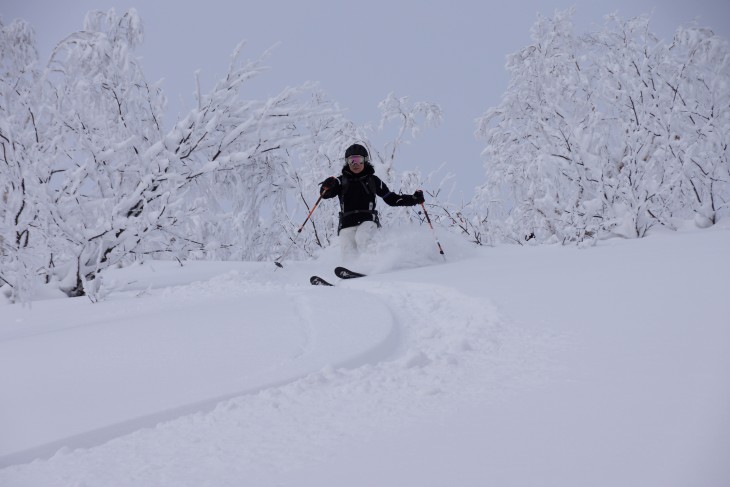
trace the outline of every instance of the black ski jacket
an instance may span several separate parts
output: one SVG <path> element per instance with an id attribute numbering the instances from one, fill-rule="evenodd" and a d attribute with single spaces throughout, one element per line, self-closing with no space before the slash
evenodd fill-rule
<path id="1" fill-rule="evenodd" d="M 322 197 L 326 199 L 338 196 L 340 201 L 340 229 L 356 226 L 365 221 L 374 221 L 379 224 L 376 208 L 376 195 L 382 198 L 384 202 L 390 206 L 415 206 L 417 202 L 414 196 L 393 193 L 381 179 L 374 174 L 374 167 L 367 161 L 361 173 L 355 175 L 346 163 L 342 170 L 342 174 L 336 178 L 337 184 L 330 188 Z"/>

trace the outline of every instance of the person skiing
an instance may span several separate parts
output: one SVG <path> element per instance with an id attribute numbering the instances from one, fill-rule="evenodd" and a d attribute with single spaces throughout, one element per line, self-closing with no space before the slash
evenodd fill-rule
<path id="1" fill-rule="evenodd" d="M 376 195 L 390 206 L 413 206 L 425 202 L 423 193 L 420 189 L 409 195 L 392 193 L 387 186 L 374 172 L 374 168 L 370 162 L 368 152 L 363 145 L 353 144 L 345 151 L 345 162 L 340 176 L 327 178 L 321 184 L 320 193 L 323 199 L 339 197 L 340 207 L 338 232 L 343 257 L 353 257 L 358 255 L 372 239 L 376 229 L 381 227 L 376 209 Z"/>

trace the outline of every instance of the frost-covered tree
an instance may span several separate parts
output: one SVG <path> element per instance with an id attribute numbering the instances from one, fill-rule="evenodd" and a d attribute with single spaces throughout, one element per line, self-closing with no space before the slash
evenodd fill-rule
<path id="1" fill-rule="evenodd" d="M 288 88 L 269 100 L 245 100 L 239 95 L 245 82 L 263 71 L 262 61 L 240 62 L 240 45 L 233 56 L 227 74 L 208 94 L 198 93 L 197 106 L 166 133 L 160 122 L 165 100 L 158 88 L 147 83 L 132 50 L 142 41 L 142 23 L 133 9 L 119 16 L 114 11 L 89 13 L 83 30 L 70 35 L 56 46 L 43 76 L 29 76 L 27 88 L 18 80 L 29 62 L 27 54 L 35 51 L 30 31 L 19 24 L 3 32 L 3 110 L 9 114 L 2 133 L 5 157 L 2 176 L 3 198 L 3 259 L 16 265 L 3 265 L 3 281 L 13 289 L 34 278 L 40 255 L 53 256 L 47 269 L 69 295 L 95 294 L 100 287 L 99 272 L 136 254 L 181 254 L 217 245 L 205 232 L 205 227 L 223 220 L 222 215 L 210 219 L 210 195 L 226 197 L 225 187 L 237 186 L 235 203 L 249 235 L 259 228 L 261 202 L 283 192 L 281 158 L 306 140 L 305 122 L 333 111 L 308 87 Z M 39 245 L 33 248 L 34 262 L 19 256 L 33 243 L 31 225 L 38 227 Z M 42 242 L 48 250 L 38 253 Z"/>
<path id="2" fill-rule="evenodd" d="M 680 28 L 670 44 L 663 43 L 649 31 L 649 18 L 641 17 L 627 21 L 609 15 L 602 30 L 580 37 L 574 36 L 570 11 L 556 13 L 553 18 L 539 18 L 532 32 L 534 43 L 508 58 L 507 68 L 513 78 L 500 106 L 489 110 L 481 120 L 478 133 L 487 140 L 486 156 L 487 180 L 478 198 L 484 211 L 484 201 L 503 200 L 510 212 L 506 222 L 516 238 L 534 233 L 539 240 L 586 241 L 605 235 L 644 236 L 655 224 L 675 228 L 679 220 L 694 216 L 704 225 L 711 224 L 728 211 L 727 118 L 729 99 L 728 43 L 704 28 Z"/>
<path id="3" fill-rule="evenodd" d="M 197 93 L 197 106 L 165 134 L 159 125 L 163 102 L 158 90 L 145 82 L 142 71 L 129 52 L 141 36 L 141 23 L 132 10 L 120 18 L 111 13 L 89 15 L 85 32 L 70 37 L 56 48 L 53 61 L 63 65 L 54 68 L 54 85 L 59 93 L 59 114 L 68 130 L 71 167 L 57 193 L 57 221 L 71 247 L 67 251 L 77 256 L 76 294 L 104 268 L 113 265 L 135 253 L 185 253 L 195 250 L 203 252 L 221 245 L 216 226 L 233 224 L 239 231 L 237 244 L 243 248 L 262 247 L 269 236 L 261 223 L 262 211 L 276 212 L 285 194 L 283 160 L 306 140 L 305 121 L 331 113 L 331 107 L 313 94 L 310 86 L 286 89 L 268 100 L 244 100 L 240 93 L 245 82 L 263 71 L 262 60 L 240 62 L 240 45 L 232 57 L 228 72 L 208 94 Z M 91 88 L 91 103 L 81 104 L 80 96 L 88 100 Z M 82 215 L 74 218 L 63 218 L 72 214 Z"/>
<path id="4" fill-rule="evenodd" d="M 164 214 L 162 201 L 149 204 L 155 198 L 151 195 L 161 187 L 156 181 L 164 163 L 154 160 L 154 146 L 161 138 L 160 116 L 164 103 L 159 91 L 148 85 L 138 64 L 131 54 L 143 37 L 142 23 L 133 9 L 118 17 L 113 10 L 107 13 L 93 12 L 87 15 L 83 30 L 72 34 L 58 44 L 53 51 L 41 88 L 47 93 L 49 115 L 58 132 L 56 142 L 59 157 L 43 160 L 43 192 L 48 196 L 45 208 L 52 222 L 49 235 L 64 262 L 57 262 L 59 278 L 64 281 L 62 285 L 70 295 L 84 294 L 84 284 L 93 281 L 100 270 L 116 262 L 119 256 L 141 243 L 155 227 L 155 220 Z"/>
<path id="5" fill-rule="evenodd" d="M 609 212 L 605 227 L 620 235 L 631 236 L 643 236 L 653 226 L 659 224 L 671 225 L 672 218 L 682 204 L 680 196 L 673 189 L 680 180 L 681 172 L 670 146 L 679 126 L 676 122 L 676 96 L 666 83 L 673 78 L 682 61 L 650 32 L 648 17 L 641 17 L 624 22 L 614 16 L 609 16 L 604 30 L 585 37 L 585 45 L 595 62 L 591 67 L 596 85 L 601 87 L 602 103 L 600 108 L 607 123 L 603 130 L 604 142 L 598 151 L 602 156 L 604 170 L 600 188 Z"/>
<path id="6" fill-rule="evenodd" d="M 193 198 L 196 202 L 198 214 L 190 221 L 185 233 L 208 243 L 201 254 L 207 258 L 256 260 L 271 259 L 295 236 L 291 233 L 301 222 L 295 224 L 294 219 L 298 213 L 297 209 L 303 209 L 305 216 L 317 198 L 318 182 L 324 179 L 335 158 L 334 142 L 338 133 L 348 126 L 339 108 L 315 90 L 309 91 L 299 89 L 286 91 L 287 99 L 281 98 L 282 103 L 301 103 L 298 109 L 294 104 L 287 110 L 288 123 L 271 127 L 271 140 L 277 140 L 276 146 L 270 147 L 256 156 L 256 164 L 240 164 L 223 171 L 216 171 L 203 178 L 195 185 Z M 305 254 L 311 254 L 315 247 L 327 246 L 331 234 L 324 227 L 315 225 L 313 220 L 314 242 L 304 239 L 299 243 Z M 259 143 L 257 139 L 250 139 L 249 143 L 254 146 Z M 295 108 L 302 114 L 296 117 Z"/>
<path id="7" fill-rule="evenodd" d="M 397 97 L 392 92 L 378 104 L 381 112 L 381 119 L 379 125 L 379 130 L 384 130 L 393 120 L 398 128 L 395 137 L 385 145 L 382 153 L 378 154 L 378 159 L 382 162 L 386 178 L 392 177 L 393 166 L 400 146 L 410 141 L 405 137 L 415 138 L 423 127 L 436 127 L 441 123 L 443 115 L 439 105 L 429 102 L 418 102 L 411 104 L 408 97 Z"/>
<path id="8" fill-rule="evenodd" d="M 408 97 L 397 97 L 391 93 L 378 105 L 381 113 L 380 121 L 375 129 L 369 125 L 358 127 L 350 121 L 340 112 L 309 120 L 310 141 L 296 152 L 301 164 L 289 164 L 290 174 L 289 178 L 295 187 L 295 195 L 304 205 L 303 219 L 318 195 L 319 183 L 329 176 L 339 174 L 345 162 L 343 157 L 345 149 L 354 142 L 363 143 L 368 149 L 376 172 L 391 188 L 400 192 L 411 192 L 423 186 L 424 181 L 419 172 L 404 172 L 396 170 L 399 148 L 414 139 L 423 127 L 435 127 L 441 122 L 441 110 L 438 105 L 428 102 L 409 103 Z M 296 236 L 300 255 L 313 255 L 317 248 L 326 247 L 337 233 L 338 200 L 321 201 L 322 208 L 314 214 L 309 225 L 312 232 L 306 235 L 296 235 L 295 229 L 300 225 L 300 221 L 285 221 L 287 231 L 285 239 L 277 239 L 283 245 L 277 250 L 284 250 Z M 387 206 L 379 205 L 382 224 L 392 224 L 395 219 L 405 220 L 411 216 L 408 212 L 391 212 Z M 387 141 L 380 146 L 374 142 L 375 134 Z"/>
<path id="9" fill-rule="evenodd" d="M 702 28 L 679 28 L 669 49 L 681 60 L 663 80 L 672 97 L 672 124 L 667 135 L 669 140 L 667 151 L 678 161 L 681 168 L 680 191 L 694 213 L 697 224 L 702 227 L 717 223 L 721 216 L 727 216 L 730 203 L 730 51 L 727 41 Z"/>
<path id="10" fill-rule="evenodd" d="M 513 203 L 512 222 L 521 234 L 539 233 L 563 239 L 577 237 L 592 232 L 593 200 L 595 196 L 590 187 L 590 181 L 595 179 L 595 158 L 589 149 L 595 136 L 596 124 L 595 94 L 585 72 L 584 59 L 580 58 L 571 20 L 572 10 L 557 15 L 551 19 L 541 17 L 532 29 L 532 37 L 539 41 L 510 56 L 507 61 L 507 69 L 512 75 L 512 81 L 500 107 L 491 109 L 481 121 L 481 133 L 490 138 L 485 154 L 490 158 L 488 195 L 505 190 Z M 496 129 L 490 130 L 488 124 L 493 120 L 501 121 Z"/>
<path id="11" fill-rule="evenodd" d="M 311 84 L 286 89 L 266 100 L 249 100 L 241 95 L 247 81 L 265 71 L 264 57 L 243 62 L 239 45 L 232 56 L 228 71 L 207 94 L 197 90 L 195 107 L 167 130 L 162 121 L 165 99 L 159 86 L 148 83 L 133 51 L 143 40 L 142 21 L 133 9 L 120 15 L 112 11 L 88 13 L 82 30 L 72 34 L 56 45 L 45 70 L 38 70 L 32 31 L 24 22 L 2 28 L 2 78 L 0 88 L 2 166 L 0 170 L 2 268 L 0 286 L 16 300 L 31 294 L 34 283 L 53 281 L 70 296 L 87 295 L 94 301 L 103 293 L 102 270 L 148 255 L 159 258 L 270 259 L 292 240 L 298 213 L 309 211 L 318 194 L 318 182 L 341 169 L 343 149 L 354 140 L 367 141 L 367 131 L 347 121 L 340 109 Z M 320 214 L 310 223 L 315 231 L 298 243 L 301 256 L 328 245 L 336 229 L 335 218 Z M 414 131 L 416 115 L 438 109 L 420 104 L 412 112 L 403 110 L 403 126 Z M 394 143 L 400 143 L 404 129 Z"/>
<path id="12" fill-rule="evenodd" d="M 54 137 L 47 111 L 43 109 L 42 94 L 38 88 L 40 75 L 37 69 L 37 52 L 32 28 L 26 22 L 16 21 L 5 27 L 0 20 L 0 285 L 13 299 L 24 300 L 30 296 L 37 281 L 48 278 L 48 268 L 53 262 L 52 255 L 47 244 L 47 219 L 42 211 L 43 197 L 37 190 L 42 178 L 47 176 L 42 171 L 42 162 L 55 156 Z"/>
<path id="13" fill-rule="evenodd" d="M 381 150 L 375 147 L 373 157 L 379 176 L 395 191 L 409 194 L 418 189 L 427 189 L 433 175 L 423 175 L 420 170 L 406 171 L 396 171 L 396 163 L 401 147 L 410 143 L 417 138 L 423 128 L 437 128 L 442 121 L 443 114 L 439 105 L 427 101 L 411 102 L 408 97 L 398 97 L 391 93 L 378 104 L 381 113 L 378 129 L 383 134 L 390 128 L 393 134 L 384 144 Z M 392 224 L 398 221 L 403 222 L 411 220 L 414 215 L 413 211 L 392 210 L 384 205 L 381 209 L 382 221 L 387 224 Z"/>

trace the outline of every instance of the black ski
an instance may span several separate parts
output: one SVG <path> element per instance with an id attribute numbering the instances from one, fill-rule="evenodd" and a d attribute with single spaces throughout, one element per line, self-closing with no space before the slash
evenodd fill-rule
<path id="1" fill-rule="evenodd" d="M 352 271 L 343 267 L 336 267 L 334 271 L 337 277 L 344 279 L 348 279 L 364 277 L 367 275 Z"/>
<path id="2" fill-rule="evenodd" d="M 332 286 L 334 285 L 330 283 L 318 276 L 313 276 L 310 278 L 310 282 L 312 285 L 323 286 Z"/>

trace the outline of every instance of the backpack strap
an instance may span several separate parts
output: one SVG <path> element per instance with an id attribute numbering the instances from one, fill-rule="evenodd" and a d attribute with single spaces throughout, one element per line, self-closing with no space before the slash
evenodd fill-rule
<path id="1" fill-rule="evenodd" d="M 375 179 L 374 175 L 371 174 L 368 178 L 368 184 L 370 188 L 371 193 L 375 196 L 377 195 L 377 191 Z"/>
<path id="2" fill-rule="evenodd" d="M 341 187 L 339 195 L 340 207 L 340 216 L 344 211 L 344 198 L 349 188 L 350 179 L 347 175 L 343 173 L 340 178 Z M 339 234 L 339 229 L 338 232 Z"/>
<path id="3" fill-rule="evenodd" d="M 349 187 L 350 179 L 347 175 L 343 173 L 340 178 L 341 187 L 340 192 L 340 200 L 342 203 L 343 197 L 346 193 Z"/>

